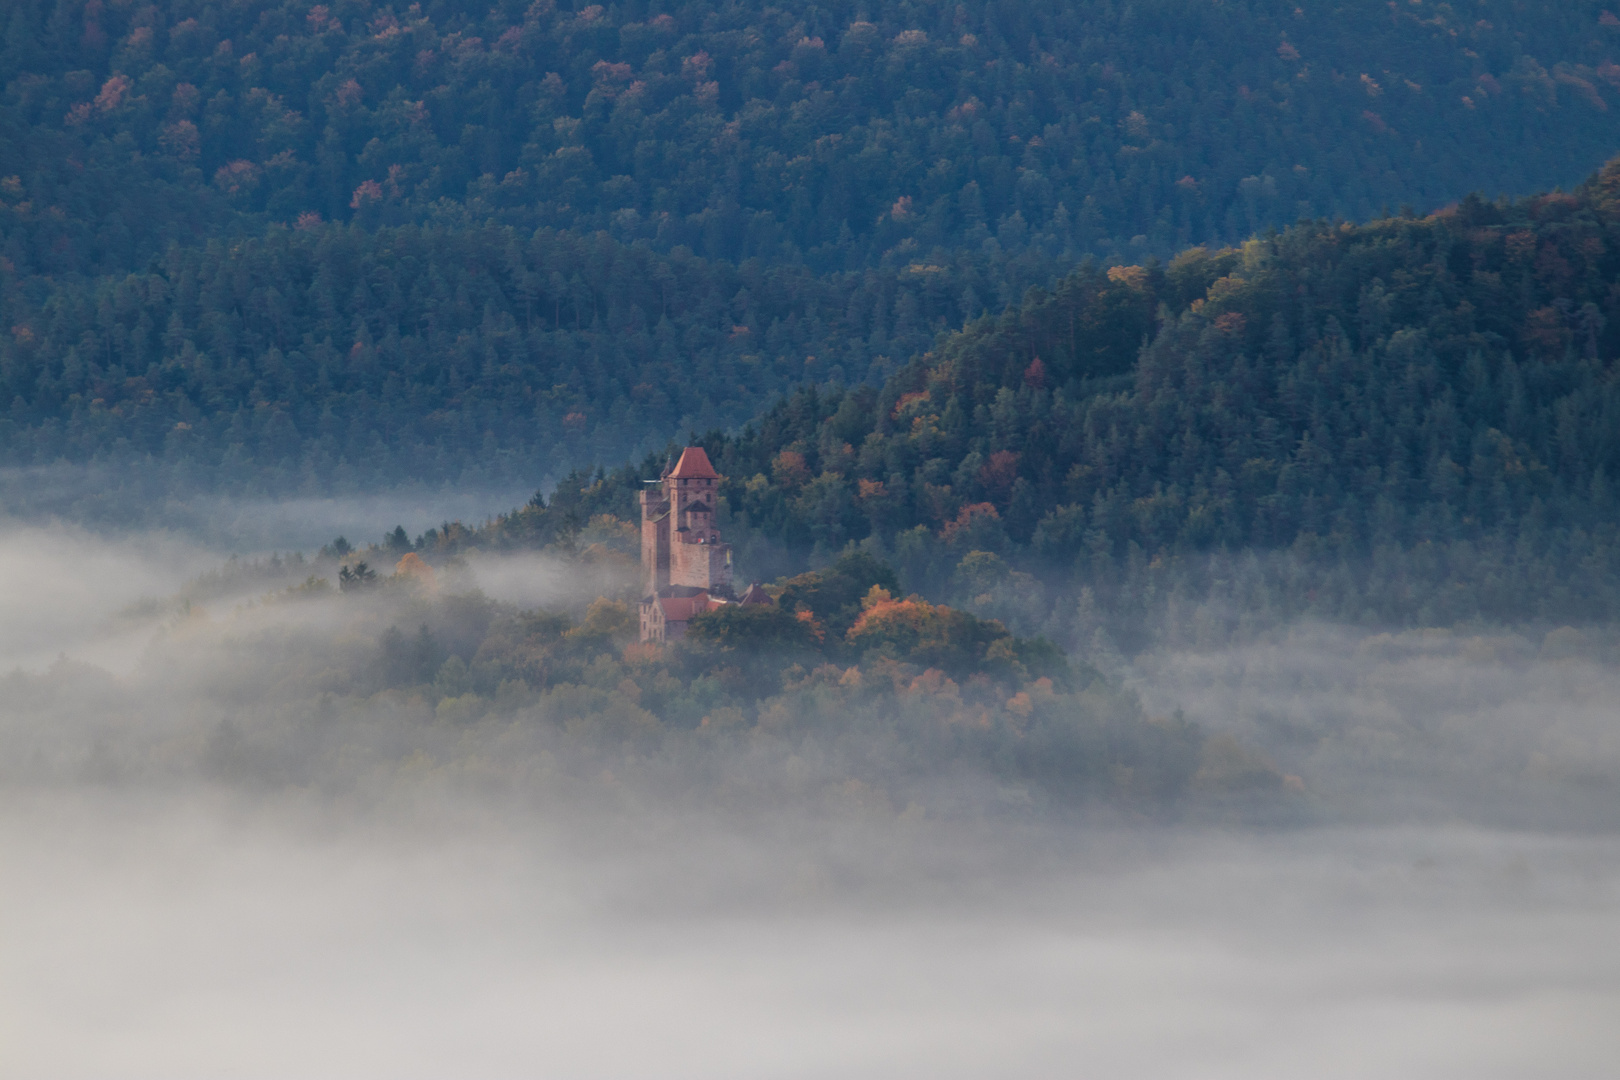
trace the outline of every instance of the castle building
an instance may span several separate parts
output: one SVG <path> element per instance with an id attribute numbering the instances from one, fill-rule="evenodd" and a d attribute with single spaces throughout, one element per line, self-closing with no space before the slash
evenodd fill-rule
<path id="1" fill-rule="evenodd" d="M 772 603 L 759 585 L 751 586 L 740 600 L 733 591 L 731 546 L 721 541 L 714 519 L 720 479 L 702 447 L 688 447 L 658 481 L 650 482 L 640 495 L 642 522 L 640 633 L 641 641 L 667 642 L 682 637 L 691 618 L 729 603 Z"/>

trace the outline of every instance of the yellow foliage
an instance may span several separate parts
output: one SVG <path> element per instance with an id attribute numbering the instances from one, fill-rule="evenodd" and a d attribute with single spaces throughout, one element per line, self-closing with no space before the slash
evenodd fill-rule
<path id="1" fill-rule="evenodd" d="M 1217 280 L 1210 286 L 1207 292 L 1207 299 L 1213 303 L 1221 303 L 1237 297 L 1248 284 L 1247 280 L 1234 275 L 1228 275 Z"/>
<path id="2" fill-rule="evenodd" d="M 1108 269 L 1107 276 L 1109 280 L 1134 290 L 1144 290 L 1148 283 L 1148 271 L 1142 266 L 1115 266 Z"/>

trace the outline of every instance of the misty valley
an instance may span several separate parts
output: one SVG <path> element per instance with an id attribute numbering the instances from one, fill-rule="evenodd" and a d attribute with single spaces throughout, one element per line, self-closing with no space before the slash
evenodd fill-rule
<path id="1" fill-rule="evenodd" d="M 694 627 L 663 650 L 636 640 L 636 534 L 625 522 L 596 520 L 557 551 L 491 553 L 470 546 L 433 566 L 391 533 L 359 550 L 229 561 L 195 575 L 201 550 L 173 537 L 100 538 L 61 528 L 16 528 L 4 537 L 10 627 L 33 620 L 27 583 L 78 577 L 84 589 L 6 647 L 45 646 L 5 679 L 2 843 L 13 874 L 5 949 L 9 1059 L 49 1075 L 244 1075 L 520 1074 L 538 1060 L 568 1076 L 640 1075 L 654 1055 L 676 1075 L 889 1075 L 923 1061 L 941 1075 L 1058 1074 L 1081 1052 L 1104 1068 L 1205 1076 L 1209 1063 L 1275 1076 L 1353 1025 L 1328 1076 L 1401 1069 L 1415 1056 L 1490 1076 L 1600 1067 L 1615 954 L 1605 944 L 1620 881 L 1614 838 L 1616 639 L 1600 627 L 1380 630 L 1295 620 L 1219 644 L 1167 640 L 1133 658 L 1097 653 L 1094 664 L 979 620 L 873 644 L 849 632 L 884 604 L 943 605 L 879 599 L 894 571 L 862 554 L 784 580 L 767 624 Z M 819 640 L 785 607 L 821 603 Z M 275 1035 L 289 1025 L 314 1034 L 300 1047 Z"/>
<path id="2" fill-rule="evenodd" d="M 1620 210 L 1620 16 L 1606 0 L 1111 0 L 720 4 L 707 0 L 12 0 L 0 5 L 0 1075 L 51 1080 L 1062 1077 L 1587 1080 L 1620 1059 Z"/>
<path id="3" fill-rule="evenodd" d="M 26 788 L 90 783 L 137 789 L 179 783 L 376 800 L 418 787 L 516 804 L 583 801 L 609 814 L 654 796 L 689 810 L 917 822 L 1066 820 L 1078 829 L 1179 822 L 1207 826 L 1469 821 L 1485 826 L 1605 828 L 1612 821 L 1620 742 L 1610 718 L 1620 634 L 1604 627 L 1418 629 L 1390 632 L 1298 619 L 1218 643 L 1169 640 L 1126 661 L 1115 649 L 1063 651 L 1045 637 L 1017 637 L 995 621 L 900 592 L 892 568 L 861 550 L 765 587 L 765 604 L 714 603 L 671 642 L 637 640 L 637 530 L 604 514 L 556 548 L 497 555 L 470 544 L 434 567 L 399 530 L 360 550 L 341 539 L 317 554 L 231 560 L 185 582 L 168 597 L 139 596 L 106 613 L 88 596 L 72 636 L 4 678 L 8 781 Z M 33 540 L 15 553 L 69 571 Z M 110 547 L 97 553 L 112 570 L 129 557 Z M 1069 597 L 1083 631 L 1096 617 Z M 963 560 L 976 568 L 994 557 L 976 551 Z"/>

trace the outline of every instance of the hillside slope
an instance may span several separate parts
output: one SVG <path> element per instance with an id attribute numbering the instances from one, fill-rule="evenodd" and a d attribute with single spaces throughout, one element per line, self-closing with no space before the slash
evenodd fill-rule
<path id="1" fill-rule="evenodd" d="M 681 430 L 739 426 L 775 397 L 805 382 L 880 380 L 958 321 L 959 297 L 977 291 L 1000 305 L 1051 273 L 1049 261 L 963 253 L 947 264 L 816 276 L 797 264 L 715 262 L 549 229 L 528 236 L 508 227 L 324 226 L 234 243 L 172 249 L 139 274 L 59 283 L 12 281 L 0 286 L 0 301 L 12 331 L 0 343 L 0 465 L 42 466 L 61 461 L 110 460 L 177 484 L 274 493 L 348 490 L 400 482 L 526 485 L 578 463 L 642 454 Z"/>
<path id="2" fill-rule="evenodd" d="M 0 467 L 103 464 L 165 496 L 210 487 L 275 494 L 412 483 L 495 485 L 642 452 L 691 427 L 734 426 L 795 384 L 878 382 L 935 338 L 1094 258 L 1106 265 L 1233 241 L 1301 216 L 1364 219 L 1404 202 L 1431 209 L 1476 188 L 1524 193 L 1578 180 L 1620 144 L 1620 21 L 1597 1 L 1426 5 L 1278 0 L 1215 7 L 1191 0 L 1043 5 L 1000 3 L 765 6 L 426 2 L 15 0 L 0 13 Z"/>

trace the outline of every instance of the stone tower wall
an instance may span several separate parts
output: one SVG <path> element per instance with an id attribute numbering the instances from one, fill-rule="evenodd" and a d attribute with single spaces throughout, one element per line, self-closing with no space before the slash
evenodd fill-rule
<path id="1" fill-rule="evenodd" d="M 718 480 L 711 477 L 678 477 L 666 475 L 658 486 L 648 485 L 640 494 L 642 517 L 641 558 L 643 596 L 651 596 L 671 585 L 716 591 L 720 596 L 729 596 L 732 585 L 731 548 L 720 540 L 714 517 L 714 507 L 718 494 Z"/>
<path id="2" fill-rule="evenodd" d="M 644 488 L 640 495 L 642 515 L 641 559 L 643 596 L 654 594 L 661 588 L 670 584 L 670 539 L 673 515 L 668 512 L 661 488 Z"/>
<path id="3" fill-rule="evenodd" d="M 732 585 L 730 546 L 722 543 L 694 543 L 672 544 L 670 574 L 671 584 L 697 587 L 725 593 Z"/>

